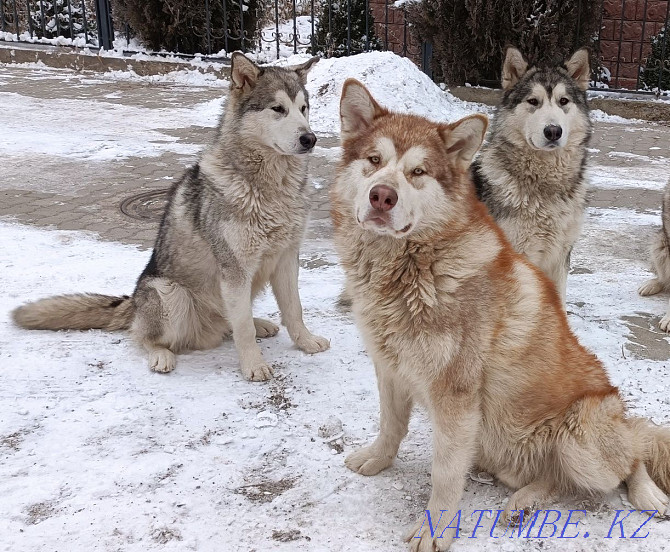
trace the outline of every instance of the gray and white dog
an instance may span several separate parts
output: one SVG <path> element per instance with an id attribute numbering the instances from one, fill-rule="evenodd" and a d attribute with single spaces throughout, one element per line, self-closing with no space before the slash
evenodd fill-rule
<path id="1" fill-rule="evenodd" d="M 662 228 L 658 230 L 653 239 L 650 249 L 650 254 L 654 273 L 656 277 L 649 280 L 642 285 L 638 291 L 640 295 L 645 296 L 653 295 L 665 290 L 670 290 L 670 181 L 668 181 L 664 190 L 662 202 Z M 662 330 L 666 332 L 670 330 L 670 302 L 667 311 L 660 321 L 659 326 Z"/>
<path id="2" fill-rule="evenodd" d="M 252 317 L 252 299 L 270 282 L 282 315 L 282 321 L 295 344 L 308 354 L 328 350 L 329 340 L 314 335 L 304 326 L 298 288 L 298 253 L 308 216 L 307 155 L 317 141 L 309 126 L 309 99 L 305 87 L 306 75 L 318 57 L 296 67 L 259 67 L 239 52 L 232 55 L 231 88 L 216 140 L 170 191 L 168 203 L 150 261 L 138 281 L 133 296 L 116 297 L 96 294 L 73 294 L 44 299 L 20 307 L 13 312 L 14 321 L 23 328 L 56 330 L 99 328 L 113 330 L 130 328 L 134 338 L 148 350 L 150 367 L 157 372 L 169 372 L 175 368 L 177 352 L 217 347 L 231 330 L 245 379 L 263 381 L 272 377 L 272 370 L 262 357 L 256 338 L 276 335 L 279 329 L 273 322 Z"/>
<path id="3" fill-rule="evenodd" d="M 585 177 L 586 149 L 592 130 L 586 96 L 590 75 L 588 51 L 582 48 L 560 66 L 530 67 L 518 49 L 508 48 L 502 71 L 503 100 L 496 110 L 488 140 L 471 168 L 478 195 L 515 248 L 546 273 L 555 284 L 564 303 L 571 250 L 580 233 L 585 203 Z"/>

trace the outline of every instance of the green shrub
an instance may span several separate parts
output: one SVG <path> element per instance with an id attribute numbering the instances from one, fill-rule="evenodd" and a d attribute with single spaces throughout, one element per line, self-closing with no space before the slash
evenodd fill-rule
<path id="1" fill-rule="evenodd" d="M 663 43 L 667 34 L 668 27 L 665 27 L 655 36 L 651 40 L 652 50 L 646 61 L 645 66 L 641 75 L 641 80 L 647 89 L 654 90 L 659 89 L 659 72 L 660 74 L 660 90 L 670 90 L 670 40 L 666 41 L 665 47 Z"/>
<path id="2" fill-rule="evenodd" d="M 329 57 L 339 57 L 347 55 L 347 0 L 322 1 L 318 16 L 318 22 L 316 26 L 316 38 L 317 52 L 323 52 Z M 349 0 L 351 30 L 349 34 L 349 51 L 353 54 L 369 50 L 381 50 L 381 45 L 375 34 L 374 19 L 368 7 L 368 33 L 366 38 L 365 0 Z"/>
<path id="3" fill-rule="evenodd" d="M 204 0 L 112 0 L 112 12 L 117 30 L 124 24 L 128 24 L 136 36 L 149 48 L 153 50 L 163 49 L 183 53 L 215 53 L 226 48 L 225 29 L 233 37 L 227 39 L 227 52 L 243 49 L 240 34 L 240 1 L 243 1 L 245 34 L 244 49 L 253 48 L 258 16 L 259 0 L 226 0 L 226 22 L 224 18 L 222 2 L 214 0 L 209 1 L 211 31 L 208 46 L 207 31 L 207 17 Z"/>

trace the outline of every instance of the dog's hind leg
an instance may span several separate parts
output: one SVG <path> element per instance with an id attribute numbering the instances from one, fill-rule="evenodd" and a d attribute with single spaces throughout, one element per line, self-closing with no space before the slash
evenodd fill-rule
<path id="1" fill-rule="evenodd" d="M 669 332 L 670 330 L 670 300 L 668 306 L 666 313 L 661 319 L 659 323 L 659 326 L 661 330 L 665 332 Z"/>
<path id="2" fill-rule="evenodd" d="M 638 461 L 632 472 L 626 480 L 629 500 L 634 507 L 639 510 L 656 510 L 659 516 L 663 516 L 668 506 L 668 498 L 664 492 L 659 488 L 649 475 L 643 462 Z"/>
<path id="3" fill-rule="evenodd" d="M 149 366 L 152 371 L 166 373 L 174 370 L 176 363 L 175 353 L 185 349 L 194 348 L 196 337 L 200 332 L 199 324 L 190 295 L 187 290 L 178 284 L 162 278 L 149 278 L 139 284 L 134 296 L 137 308 L 136 316 L 131 330 L 134 337 L 149 352 Z"/>
<path id="4" fill-rule="evenodd" d="M 176 366 L 176 356 L 171 350 L 165 347 L 161 347 L 154 345 L 146 344 L 145 347 L 149 353 L 149 366 L 152 371 L 162 373 L 167 373 L 172 371 Z"/>
<path id="5" fill-rule="evenodd" d="M 255 318 L 253 319 L 256 332 L 256 337 L 261 338 L 272 337 L 276 335 L 279 331 L 279 327 L 271 321 L 265 319 L 259 318 Z"/>
<path id="6" fill-rule="evenodd" d="M 638 289 L 639 295 L 643 296 L 647 296 L 654 295 L 662 291 L 664 288 L 663 284 L 656 278 L 652 278 L 641 285 Z"/>
<path id="7" fill-rule="evenodd" d="M 556 496 L 555 487 L 551 482 L 543 480 L 537 480 L 516 491 L 510 498 L 505 508 L 504 517 L 504 521 L 507 523 L 517 524 L 520 517 L 520 511 L 524 511 L 524 516 L 526 516 L 528 511 L 532 511 L 542 507 L 553 500 Z"/>

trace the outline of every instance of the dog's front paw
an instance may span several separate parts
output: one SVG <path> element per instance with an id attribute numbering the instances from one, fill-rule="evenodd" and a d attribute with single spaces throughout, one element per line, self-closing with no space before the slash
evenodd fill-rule
<path id="1" fill-rule="evenodd" d="M 296 346 L 301 350 L 309 354 L 312 354 L 325 351 L 330 348 L 330 341 L 327 339 L 307 332 L 299 336 L 296 342 Z"/>
<path id="2" fill-rule="evenodd" d="M 244 377 L 250 381 L 265 381 L 271 379 L 273 376 L 273 372 L 271 367 L 261 359 L 253 362 L 242 363 L 241 369 Z"/>
<path id="3" fill-rule="evenodd" d="M 431 509 L 431 518 L 432 526 L 428 522 L 427 513 L 415 523 L 406 535 L 404 539 L 409 545 L 411 552 L 424 552 L 447 551 L 451 546 L 455 533 L 455 529 L 446 527 L 451 519 L 448 515 L 448 510 L 443 513 L 439 510 Z"/>
<path id="4" fill-rule="evenodd" d="M 670 331 L 670 313 L 666 313 L 662 318 L 659 323 L 659 327 L 662 331 L 666 332 Z"/>
<path id="5" fill-rule="evenodd" d="M 377 449 L 374 444 L 360 449 L 347 456 L 345 460 L 345 465 L 351 470 L 360 474 L 370 476 L 378 473 L 391 465 L 393 461 L 392 457 L 382 455 L 378 454 Z"/>
<path id="6" fill-rule="evenodd" d="M 641 285 L 638 289 L 639 295 L 644 296 L 648 296 L 656 294 L 663 290 L 663 286 L 657 278 L 652 278 Z"/>

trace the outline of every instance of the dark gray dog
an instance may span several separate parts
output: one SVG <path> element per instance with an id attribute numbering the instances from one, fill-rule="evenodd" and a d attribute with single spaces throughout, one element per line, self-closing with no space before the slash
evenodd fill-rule
<path id="1" fill-rule="evenodd" d="M 581 231 L 585 201 L 586 182 L 584 173 L 588 144 L 592 130 L 586 98 L 590 75 L 588 51 L 582 48 L 560 66 L 530 68 L 518 49 L 508 48 L 502 71 L 503 99 L 494 116 L 488 141 L 471 167 L 478 194 L 515 248 L 546 273 L 555 284 L 564 303 L 570 252 Z"/>

